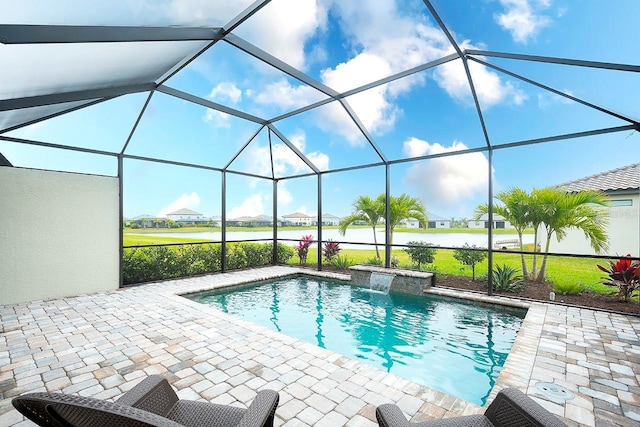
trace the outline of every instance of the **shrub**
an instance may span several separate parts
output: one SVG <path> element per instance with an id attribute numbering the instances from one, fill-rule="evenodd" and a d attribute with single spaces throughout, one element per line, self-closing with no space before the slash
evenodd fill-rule
<path id="1" fill-rule="evenodd" d="M 324 243 L 323 248 L 323 255 L 325 260 L 329 262 L 331 262 L 334 257 L 337 256 L 341 249 L 340 250 L 338 242 L 333 241 L 330 239 Z"/>
<path id="2" fill-rule="evenodd" d="M 577 295 L 581 294 L 586 291 L 586 286 L 580 282 L 576 282 L 576 283 L 554 284 L 553 289 L 554 292 L 561 295 Z"/>
<path id="3" fill-rule="evenodd" d="M 419 271 L 422 264 L 432 264 L 435 258 L 436 249 L 434 249 L 430 243 L 419 241 L 412 241 L 408 243 L 408 247 L 401 249 L 409 255 L 413 262 L 417 264 Z"/>
<path id="4" fill-rule="evenodd" d="M 169 246 L 156 246 L 136 248 L 126 248 L 123 252 L 123 280 L 125 285 L 144 282 L 174 278 L 221 271 L 221 244 L 193 244 L 191 245 Z M 267 265 L 271 263 L 273 252 L 273 244 L 245 243 L 227 245 L 227 269 L 237 269 Z M 277 247 L 278 262 L 285 263 L 293 256 L 293 249 L 279 243 Z"/>
<path id="5" fill-rule="evenodd" d="M 233 270 L 240 269 L 250 266 L 245 250 L 244 245 L 238 243 L 236 244 L 232 244 L 227 246 L 226 260 L 226 265 L 227 269 Z"/>
<path id="6" fill-rule="evenodd" d="M 598 268 L 608 274 L 608 277 L 602 283 L 606 285 L 618 288 L 618 295 L 622 297 L 625 303 L 629 301 L 634 291 L 640 290 L 640 261 L 633 261 L 629 258 L 631 254 L 627 254 L 626 257 L 615 262 L 610 260 L 608 268 L 597 264 Z"/>
<path id="7" fill-rule="evenodd" d="M 351 260 L 345 255 L 346 256 L 337 255 L 332 259 L 331 264 L 335 267 L 339 269 L 347 269 L 355 263 Z"/>
<path id="8" fill-rule="evenodd" d="M 520 292 L 525 286 L 524 277 L 519 274 L 519 270 L 505 264 L 501 267 L 500 265 L 496 264 L 492 274 L 493 289 L 497 291 L 512 292 Z"/>
<path id="9" fill-rule="evenodd" d="M 300 264 L 306 264 L 308 252 L 309 247 L 314 243 L 312 235 L 306 235 L 301 238 L 298 244 L 297 249 L 297 253 L 300 260 Z"/>
<path id="10" fill-rule="evenodd" d="M 247 267 L 255 267 L 267 265 L 271 264 L 273 256 L 272 249 L 272 245 L 259 244 L 255 243 L 244 243 L 240 244 L 244 251 L 247 265 Z"/>
<path id="11" fill-rule="evenodd" d="M 369 258 L 369 259 L 364 261 L 364 264 L 378 266 L 382 266 L 383 264 L 382 260 L 377 258 L 378 257 L 372 257 L 374 258 Z"/>
<path id="12" fill-rule="evenodd" d="M 294 254 L 294 250 L 290 247 L 280 243 L 278 243 L 277 246 L 277 262 L 281 264 L 286 264 L 289 260 Z M 272 245 L 268 245 L 270 249 L 271 247 L 272 249 Z"/>
<path id="13" fill-rule="evenodd" d="M 396 256 L 392 256 L 390 262 L 391 267 L 395 268 L 399 267 L 400 261 Z"/>
<path id="14" fill-rule="evenodd" d="M 465 265 L 471 266 L 472 270 L 472 281 L 475 281 L 475 265 L 483 261 L 487 256 L 487 252 L 482 250 L 476 250 L 479 249 L 476 245 L 469 246 L 466 242 L 461 249 L 454 250 L 453 257 L 457 260 Z"/>

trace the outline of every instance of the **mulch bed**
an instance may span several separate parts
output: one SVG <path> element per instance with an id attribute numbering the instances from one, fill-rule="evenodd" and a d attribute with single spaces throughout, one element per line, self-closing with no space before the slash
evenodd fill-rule
<path id="1" fill-rule="evenodd" d="M 640 317 L 640 303 L 635 299 L 631 302 L 626 303 L 620 299 L 617 295 L 606 295 L 591 293 L 584 293 L 580 295 L 562 295 L 556 294 L 555 303 L 596 309 L 635 315 Z M 549 302 L 550 293 L 553 285 L 549 283 L 528 282 L 523 290 L 517 293 L 505 292 L 494 292 L 494 295 L 500 295 L 538 301 Z M 451 288 L 474 292 L 487 293 L 486 283 L 475 282 L 467 277 L 439 274 L 436 286 Z M 323 266 L 323 270 L 339 272 L 339 273 L 350 274 L 350 270 L 341 270 L 337 269 L 332 266 Z M 313 266 L 307 265 L 306 268 L 314 268 Z"/>
<path id="2" fill-rule="evenodd" d="M 585 293 L 578 295 L 562 295 L 556 294 L 555 299 L 555 303 L 577 306 L 630 314 L 640 315 L 640 305 L 637 300 L 625 303 L 616 295 L 606 295 L 591 293 Z M 495 295 L 501 295 L 531 300 L 536 300 L 546 302 L 551 302 L 549 299 L 553 286 L 549 283 L 528 282 L 523 290 L 517 293 L 505 292 L 494 292 Z M 478 292 L 486 293 L 487 289 L 486 284 L 474 282 L 469 278 L 465 277 L 445 275 L 440 275 L 436 286 L 446 287 Z"/>

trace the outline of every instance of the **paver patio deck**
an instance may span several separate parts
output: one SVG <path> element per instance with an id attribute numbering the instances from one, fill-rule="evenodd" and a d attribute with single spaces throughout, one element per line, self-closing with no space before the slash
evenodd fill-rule
<path id="1" fill-rule="evenodd" d="M 179 296 L 186 293 L 300 273 L 298 268 L 279 266 L 155 283 L 109 292 L 62 299 L 0 306 L 0 426 L 33 426 L 11 407 L 11 398 L 32 391 L 58 391 L 113 400 L 149 374 L 164 374 L 183 398 L 246 406 L 260 389 L 270 388 L 280 392 L 280 403 L 276 413 L 276 426 L 375 426 L 375 406 L 382 403 L 395 402 L 413 421 L 482 412 L 482 408 L 297 339 L 267 329 Z M 521 389 L 570 425 L 603 426 L 640 425 L 640 318 L 553 304 L 531 303 L 525 320 L 489 400 L 502 388 L 511 386 Z M 568 388 L 576 397 L 565 401 L 548 397 L 535 386 L 540 380 Z M 507 299 L 465 294 L 475 299 L 503 301 Z M 435 289 L 451 296 L 452 291 Z"/>

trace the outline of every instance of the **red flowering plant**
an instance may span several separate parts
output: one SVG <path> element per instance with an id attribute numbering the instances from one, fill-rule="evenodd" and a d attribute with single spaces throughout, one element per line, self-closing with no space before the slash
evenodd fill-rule
<path id="1" fill-rule="evenodd" d="M 326 261 L 330 262 L 335 258 L 333 257 L 337 256 L 340 251 L 339 243 L 329 239 L 324 243 L 323 248 L 323 255 Z"/>
<path id="2" fill-rule="evenodd" d="M 300 264 L 306 264 L 307 256 L 309 247 L 314 243 L 312 235 L 306 235 L 301 238 L 296 249 L 298 255 L 300 259 Z"/>
<path id="3" fill-rule="evenodd" d="M 634 291 L 640 290 L 640 261 L 633 261 L 630 259 L 631 255 L 627 254 L 626 256 L 616 261 L 609 261 L 609 268 L 597 264 L 598 268 L 609 275 L 602 283 L 606 285 L 618 288 L 618 295 L 622 297 L 625 303 L 629 301 Z"/>

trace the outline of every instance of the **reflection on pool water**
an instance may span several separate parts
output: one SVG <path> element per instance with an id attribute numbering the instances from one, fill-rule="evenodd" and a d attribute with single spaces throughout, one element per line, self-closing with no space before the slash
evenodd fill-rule
<path id="1" fill-rule="evenodd" d="M 433 296 L 419 297 L 401 294 L 386 294 L 333 281 L 300 276 L 193 295 L 187 298 L 210 305 L 253 322 L 369 364 L 415 382 L 479 405 L 484 404 L 505 361 L 526 313 L 524 309 L 490 305 L 479 305 L 452 298 Z"/>

